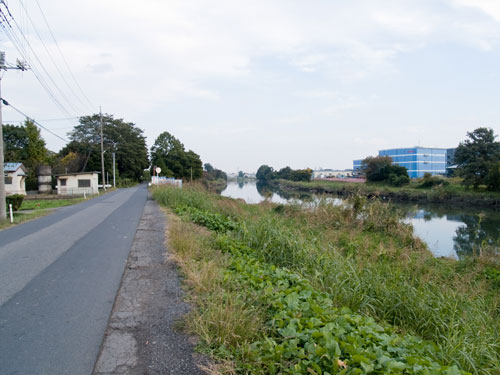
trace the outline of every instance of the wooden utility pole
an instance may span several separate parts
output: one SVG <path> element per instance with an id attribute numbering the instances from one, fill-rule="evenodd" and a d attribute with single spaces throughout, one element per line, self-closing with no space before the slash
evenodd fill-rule
<path id="1" fill-rule="evenodd" d="M 7 66 L 5 59 L 5 52 L 0 52 L 0 99 L 1 97 L 0 104 L 0 221 L 6 220 L 6 201 L 5 182 L 4 161 L 3 138 L 2 112 L 2 108 L 1 88 L 2 70 L 20 70 L 24 71 L 28 69 L 28 66 L 24 63 L 18 60 L 17 61 L 15 66 Z"/>
<path id="2" fill-rule="evenodd" d="M 101 148 L 101 160 L 102 172 L 101 170 L 102 175 L 103 189 L 105 192 L 106 188 L 106 184 L 105 180 L 106 180 L 105 176 L 104 157 L 103 138 L 103 129 L 102 110 L 100 106 L 100 128 Z"/>

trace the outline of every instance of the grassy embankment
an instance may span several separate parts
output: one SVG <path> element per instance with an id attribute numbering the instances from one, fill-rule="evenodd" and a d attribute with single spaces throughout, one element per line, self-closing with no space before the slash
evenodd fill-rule
<path id="1" fill-rule="evenodd" d="M 500 374 L 499 330 L 500 326 L 500 274 L 496 260 L 483 258 L 461 262 L 434 258 L 423 243 L 414 237 L 411 227 L 402 223 L 387 205 L 367 202 L 364 197 L 354 196 L 352 209 L 320 203 L 315 210 L 271 204 L 247 205 L 186 186 L 183 190 L 167 187 L 154 190 L 154 198 L 184 220 L 171 220 L 170 243 L 189 286 L 191 299 L 197 307 L 187 321 L 188 328 L 201 337 L 206 348 L 221 364 L 220 373 L 278 374 L 391 373 L 418 374 L 458 374 L 460 369 L 477 374 Z"/>
<path id="2" fill-rule="evenodd" d="M 282 180 L 272 181 L 271 184 L 280 188 L 285 191 L 297 191 L 318 194 L 334 194 L 342 196 L 349 196 L 356 193 L 365 195 L 369 197 L 377 197 L 389 200 L 408 202 L 435 203 L 447 203 L 465 205 L 473 205 L 485 207 L 496 207 L 500 208 L 500 192 L 490 192 L 483 189 L 476 191 L 471 189 L 467 189 L 461 184 L 459 179 L 447 179 L 448 185 L 435 186 L 431 188 L 420 188 L 421 180 L 413 180 L 409 185 L 401 187 L 392 187 L 384 184 L 374 183 L 354 183 L 334 181 L 325 181 L 315 180 L 308 182 L 297 182 Z"/>

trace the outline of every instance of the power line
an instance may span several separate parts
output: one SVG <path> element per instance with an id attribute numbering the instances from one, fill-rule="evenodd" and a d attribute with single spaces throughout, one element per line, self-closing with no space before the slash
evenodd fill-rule
<path id="1" fill-rule="evenodd" d="M 94 105 L 87 96 L 76 79 L 60 47 L 56 39 L 55 38 L 50 26 L 44 13 L 38 1 L 39 0 L 35 0 L 36 3 L 44 20 L 48 30 L 59 52 L 64 63 L 74 82 L 80 91 L 91 107 L 92 108 L 96 107 Z"/>
<path id="2" fill-rule="evenodd" d="M 22 0 L 20 3 L 29 21 L 32 26 L 34 31 L 48 55 L 50 59 L 54 65 L 59 75 L 70 91 L 79 102 L 84 106 L 87 106 L 82 100 L 76 93 L 74 89 L 70 86 L 68 82 L 62 73 L 61 70 L 47 47 L 40 34 L 26 8 Z"/>
<path id="3" fill-rule="evenodd" d="M 13 16 L 4 0 L 0 0 L 0 1 L 5 7 L 11 19 L 22 38 L 20 42 L 11 24 L 7 22 L 8 27 L 4 27 L 9 37 L 24 59 L 28 61 L 26 52 L 30 51 L 38 63 L 41 69 L 45 74 L 61 97 L 65 99 L 74 112 L 78 114 L 78 111 L 67 98 L 60 88 L 51 76 L 32 47 L 31 44 L 20 28 L 16 20 Z M 35 72 L 39 69 L 34 67 L 33 61 L 31 61 L 32 69 L 37 79 L 55 102 L 68 116 L 70 113 L 66 108 L 55 96 L 45 81 L 40 74 Z M 18 47 L 23 45 L 23 41 L 26 43 L 26 51 L 23 51 L 23 48 Z M 12 31 L 10 33 L 9 26 Z"/>
<path id="4" fill-rule="evenodd" d="M 72 116 L 69 112 L 59 101 L 54 94 L 41 75 L 36 67 L 31 64 L 31 68 L 33 72 L 35 77 L 47 93 L 57 107 L 58 106 L 60 110 L 68 116 Z M 16 34 L 7 27 L 5 27 L 3 23 L 0 24 L 13 44 L 16 48 L 21 56 L 25 61 L 29 61 L 26 57 L 25 51 L 23 51 L 22 42 L 18 38 Z M 0 9 L 0 13 L 2 13 Z"/>
<path id="5" fill-rule="evenodd" d="M 65 117 L 63 118 L 55 118 L 39 120 L 42 121 L 46 122 L 51 121 L 62 121 L 78 119 L 81 117 Z M 12 122 L 16 122 L 21 121 L 23 120 L 4 120 L 5 123 Z"/>
<path id="6" fill-rule="evenodd" d="M 15 107 L 4 99 L 0 97 L 0 99 L 5 106 L 9 106 L 17 112 L 27 118 L 27 119 L 32 121 L 41 128 L 47 131 L 58 138 L 64 141 L 64 142 L 68 142 L 70 141 L 66 139 L 55 133 L 51 130 L 47 128 L 34 119 L 32 118 L 31 118 L 20 110 Z"/>

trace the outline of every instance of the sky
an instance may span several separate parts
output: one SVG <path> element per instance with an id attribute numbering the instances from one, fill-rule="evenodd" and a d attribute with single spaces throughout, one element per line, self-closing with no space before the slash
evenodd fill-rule
<path id="1" fill-rule="evenodd" d="M 380 149 L 417 146 L 449 148 L 464 140 L 467 132 L 484 125 L 500 134 L 500 0 L 251 0 L 144 0 L 140 2 L 124 0 L 93 0 L 81 1 L 43 0 L 11 0 L 7 2 L 15 22 L 8 16 L 21 50 L 15 48 L 4 29 L 0 33 L 0 50 L 6 51 L 6 59 L 10 64 L 23 55 L 34 69 L 26 72 L 7 70 L 2 77 L 2 98 L 64 139 L 78 121 L 76 117 L 103 111 L 143 128 L 149 148 L 160 133 L 168 131 L 201 157 L 202 161 L 228 172 L 255 172 L 262 163 L 275 167 L 352 169 L 352 160 L 376 154 Z M 65 145 L 64 141 L 43 130 L 48 148 L 57 152 Z M 24 118 L 10 107 L 3 106 L 3 123 L 14 123 Z M 50 88 L 49 94 L 40 81 Z"/>

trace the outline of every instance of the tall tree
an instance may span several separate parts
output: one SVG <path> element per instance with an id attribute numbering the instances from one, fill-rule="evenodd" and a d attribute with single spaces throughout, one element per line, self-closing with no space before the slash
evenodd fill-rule
<path id="1" fill-rule="evenodd" d="M 8 125 L 4 125 L 4 136 L 5 158 L 5 162 L 22 162 L 28 171 L 26 182 L 26 188 L 29 190 L 36 190 L 38 186 L 37 179 L 37 168 L 41 165 L 49 162 L 49 156 L 44 139 L 42 138 L 40 129 L 36 126 L 32 120 L 26 119 L 24 125 L 20 126 Z"/>
<path id="2" fill-rule="evenodd" d="M 481 127 L 471 132 L 467 132 L 467 139 L 460 143 L 455 153 L 455 162 L 457 165 L 457 172 L 463 179 L 463 184 L 468 187 L 473 186 L 476 190 L 480 185 L 488 183 L 487 179 L 492 167 L 494 163 L 500 161 L 500 142 L 495 141 L 496 137 L 492 129 Z"/>
<path id="3" fill-rule="evenodd" d="M 134 123 L 126 122 L 122 119 L 115 119 L 112 115 L 102 114 L 103 132 L 103 143 L 105 152 L 104 157 L 106 170 L 111 171 L 112 167 L 112 153 L 114 152 L 116 156 L 116 166 L 119 176 L 123 178 L 129 178 L 138 181 L 142 178 L 144 169 L 149 166 L 146 143 L 142 129 L 136 127 Z M 69 135 L 71 142 L 59 152 L 61 158 L 73 152 L 77 157 L 79 171 L 93 171 L 101 169 L 101 162 L 100 143 L 101 139 L 100 132 L 101 118 L 99 114 L 95 114 L 90 116 L 84 116 L 79 119 L 80 124 L 76 126 Z"/>
<path id="4" fill-rule="evenodd" d="M 185 151 L 184 145 L 176 138 L 168 132 L 162 132 L 156 139 L 154 144 L 151 149 L 151 156 L 152 168 L 157 167 L 161 168 L 161 175 L 183 179 L 197 179 L 201 177 L 203 172 L 202 162 L 198 154 L 197 154 L 191 150 Z"/>
<path id="5" fill-rule="evenodd" d="M 4 148 L 4 156 L 5 162 L 20 162 L 26 160 L 27 158 L 28 135 L 26 131 L 26 127 L 22 125 L 18 126 L 14 125 L 6 124 L 3 126 Z"/>

